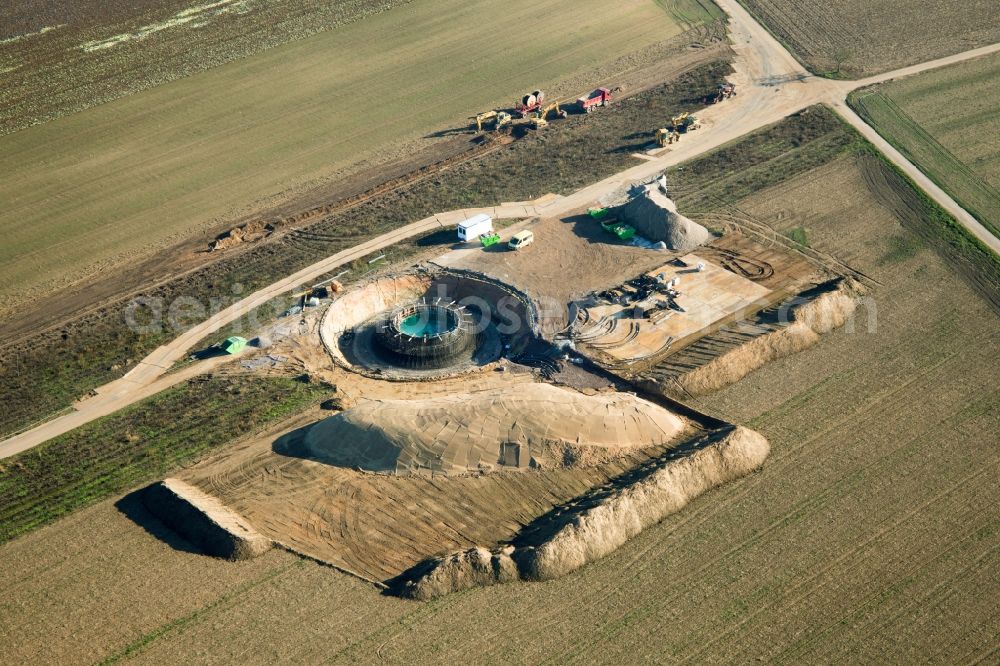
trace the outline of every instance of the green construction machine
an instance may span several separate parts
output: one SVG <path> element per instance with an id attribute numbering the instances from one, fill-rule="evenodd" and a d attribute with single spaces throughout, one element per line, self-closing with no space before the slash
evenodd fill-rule
<path id="1" fill-rule="evenodd" d="M 620 240 L 628 240 L 634 237 L 636 232 L 635 228 L 625 223 L 621 223 L 612 218 L 612 219 L 606 222 L 601 222 L 602 228 L 607 232 L 615 236 Z"/>
<path id="2" fill-rule="evenodd" d="M 625 241 L 629 240 L 635 236 L 636 230 L 633 226 L 619 221 L 615 218 L 610 218 L 605 221 L 601 221 L 601 225 L 604 231 L 613 235 L 620 240 Z"/>
<path id="3" fill-rule="evenodd" d="M 628 240 L 634 237 L 636 232 L 635 228 L 630 225 L 618 221 L 616 217 L 610 215 L 611 211 L 607 208 L 591 208 L 587 210 L 590 217 L 598 221 L 605 232 L 609 233 L 615 236 L 620 240 Z"/>
<path id="4" fill-rule="evenodd" d="M 246 339 L 239 336 L 232 336 L 217 345 L 224 352 L 230 354 L 237 354 L 246 346 L 248 342 Z"/>
<path id="5" fill-rule="evenodd" d="M 592 208 L 587 211 L 592 218 L 599 221 L 604 231 L 615 236 L 620 240 L 628 240 L 634 237 L 636 232 L 635 228 L 628 224 L 619 222 L 616 217 L 610 216 L 610 211 L 606 208 Z"/>

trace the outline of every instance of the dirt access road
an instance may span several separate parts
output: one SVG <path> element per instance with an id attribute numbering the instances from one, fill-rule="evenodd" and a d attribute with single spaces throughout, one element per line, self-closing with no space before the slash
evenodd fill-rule
<path id="1" fill-rule="evenodd" d="M 829 104 L 983 243 L 1000 255 L 1000 241 L 846 106 L 846 94 L 857 88 L 929 70 L 1000 51 L 1000 43 L 856 81 L 835 81 L 810 75 L 736 0 L 715 0 L 730 17 L 729 30 L 735 54 L 733 82 L 737 84 L 739 95 L 702 113 L 703 129 L 686 137 L 678 144 L 643 156 L 640 164 L 564 197 L 550 195 L 531 202 L 517 202 L 493 208 L 473 209 L 437 214 L 330 257 L 261 290 L 182 334 L 174 341 L 155 350 L 122 378 L 97 389 L 96 395 L 75 405 L 75 411 L 0 442 L 0 458 L 11 456 L 151 395 L 150 386 L 162 389 L 184 377 L 177 375 L 161 380 L 171 365 L 185 356 L 192 345 L 270 299 L 320 277 L 344 263 L 410 237 L 456 221 L 476 212 L 492 213 L 495 217 L 520 218 L 536 216 L 558 217 L 586 207 L 630 183 L 655 176 L 663 170 L 721 146 L 740 137 L 818 103 Z"/>

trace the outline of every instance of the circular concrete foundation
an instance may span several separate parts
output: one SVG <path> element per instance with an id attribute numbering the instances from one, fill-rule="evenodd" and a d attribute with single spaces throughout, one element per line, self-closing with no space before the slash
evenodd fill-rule
<path id="1" fill-rule="evenodd" d="M 436 299 L 432 301 L 424 300 L 400 306 L 386 315 L 375 325 L 374 340 L 389 358 L 398 361 L 399 365 L 406 368 L 441 368 L 451 365 L 476 345 L 477 337 L 474 318 L 467 308 L 454 302 Z"/>
<path id="2" fill-rule="evenodd" d="M 537 317 L 534 306 L 527 296 L 505 284 L 488 277 L 463 271 L 419 269 L 408 273 L 376 279 L 342 294 L 324 314 L 320 329 L 322 342 L 335 363 L 349 370 L 380 379 L 407 381 L 434 379 L 481 370 L 507 353 L 517 354 L 536 333 Z"/>

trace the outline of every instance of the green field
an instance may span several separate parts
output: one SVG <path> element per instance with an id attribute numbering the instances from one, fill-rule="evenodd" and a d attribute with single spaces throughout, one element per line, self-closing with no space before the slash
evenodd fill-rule
<path id="1" fill-rule="evenodd" d="M 994 233 L 1000 235 L 1000 144 L 1000 55 L 994 55 L 880 85 L 854 93 L 849 100 L 857 112 L 893 145 Z"/>
<path id="2" fill-rule="evenodd" d="M 471 114 L 496 105 L 511 105 L 520 94 L 539 86 L 558 93 L 557 81 L 570 82 L 564 92 L 573 95 L 592 85 L 595 70 L 608 77 L 634 64 L 619 59 L 677 35 L 686 27 L 652 0 L 607 3 L 599 0 L 512 0 L 499 9 L 485 0 L 422 0 L 119 100 L 0 138 L 0 200 L 5 202 L 0 218 L 6 241 L 0 249 L 0 311 L 25 298 L 134 259 L 253 207 L 265 198 L 308 183 L 318 183 L 361 159 L 392 155 L 406 143 L 461 122 Z M 675 3 L 689 24 L 696 3 Z"/>

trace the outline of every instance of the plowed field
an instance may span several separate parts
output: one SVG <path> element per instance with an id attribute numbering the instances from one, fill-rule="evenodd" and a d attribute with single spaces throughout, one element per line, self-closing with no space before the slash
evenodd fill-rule
<path id="1" fill-rule="evenodd" d="M 876 2 L 865 0 L 740 0 L 804 65 L 815 72 L 850 78 L 855 78 L 887 71 L 991 44 L 1000 40 L 1000 5 L 992 0 L 969 0 L 958 5 L 946 3 L 915 3 L 909 0 L 880 0 Z"/>

